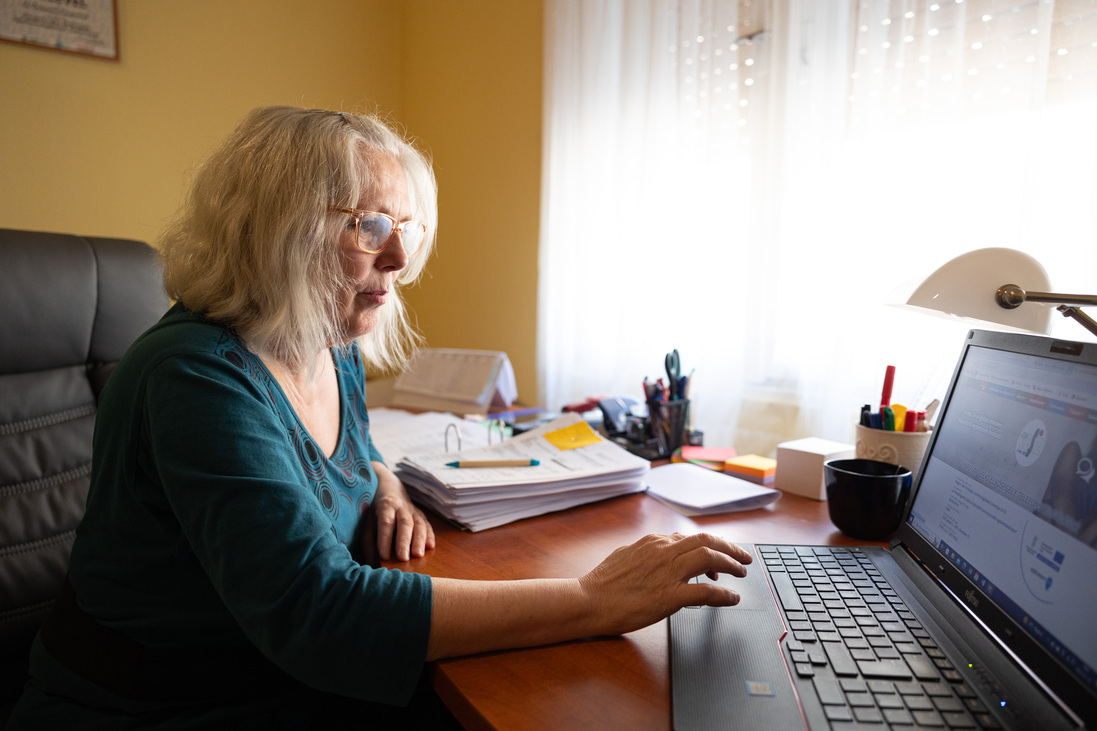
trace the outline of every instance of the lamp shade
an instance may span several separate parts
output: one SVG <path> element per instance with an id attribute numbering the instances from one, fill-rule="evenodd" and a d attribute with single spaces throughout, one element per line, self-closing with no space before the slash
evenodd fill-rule
<path id="1" fill-rule="evenodd" d="M 952 317 L 989 323 L 1010 329 L 1046 334 L 1050 331 L 1053 306 L 1044 303 L 1027 302 L 1015 309 L 1005 309 L 998 304 L 995 297 L 998 288 L 1007 284 L 1017 285 L 1024 290 L 1046 292 L 1051 290 L 1047 272 L 1034 258 L 1022 252 L 1006 248 L 984 248 L 960 255 L 940 267 L 917 288 L 907 301 L 907 305 Z"/>

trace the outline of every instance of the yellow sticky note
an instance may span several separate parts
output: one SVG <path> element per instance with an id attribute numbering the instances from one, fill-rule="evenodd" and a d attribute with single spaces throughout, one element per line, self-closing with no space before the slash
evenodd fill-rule
<path id="1" fill-rule="evenodd" d="M 544 439 L 562 451 L 581 447 L 596 443 L 603 439 L 584 421 L 546 434 Z"/>

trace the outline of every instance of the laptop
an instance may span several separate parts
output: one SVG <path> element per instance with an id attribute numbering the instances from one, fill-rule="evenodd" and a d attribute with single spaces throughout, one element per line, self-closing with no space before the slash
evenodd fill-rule
<path id="1" fill-rule="evenodd" d="M 968 333 L 902 523 L 888 547 L 745 545 L 756 557 L 745 579 L 723 577 L 743 598 L 735 608 L 689 607 L 669 618 L 673 723 L 678 731 L 717 729 L 1045 729 L 1097 728 L 1097 377 L 1097 343 L 1079 343 L 1034 336 L 974 330 Z"/>

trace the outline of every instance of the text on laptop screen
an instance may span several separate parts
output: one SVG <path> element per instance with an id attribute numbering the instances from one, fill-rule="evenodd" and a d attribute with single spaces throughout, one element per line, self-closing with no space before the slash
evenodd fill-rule
<path id="1" fill-rule="evenodd" d="M 939 425 L 933 452 L 928 456 L 920 487 L 907 522 L 1087 685 L 1097 688 L 1097 632 L 1093 631 L 1094 594 L 1097 580 L 1097 480 L 1094 476 L 1097 442 L 1097 367 L 980 347 L 970 347 Z"/>

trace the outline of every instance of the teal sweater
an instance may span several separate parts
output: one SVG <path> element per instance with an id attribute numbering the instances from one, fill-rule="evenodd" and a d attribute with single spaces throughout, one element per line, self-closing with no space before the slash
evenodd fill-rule
<path id="1" fill-rule="evenodd" d="M 377 480 L 371 461 L 382 461 L 369 438 L 363 367 L 357 347 L 333 350 L 343 406 L 339 444 L 330 459 L 321 453 L 267 369 L 232 333 L 177 304 L 132 346 L 111 377 L 99 401 L 89 502 L 72 551 L 70 576 L 80 607 L 102 624 L 146 645 L 171 648 L 224 647 L 251 643 L 283 670 L 310 687 L 355 698 L 402 704 L 411 696 L 423 666 L 430 626 L 431 588 L 429 576 L 361 566 L 351 555 L 361 515 L 374 497 Z M 45 690 L 64 695 L 62 687 Z"/>

